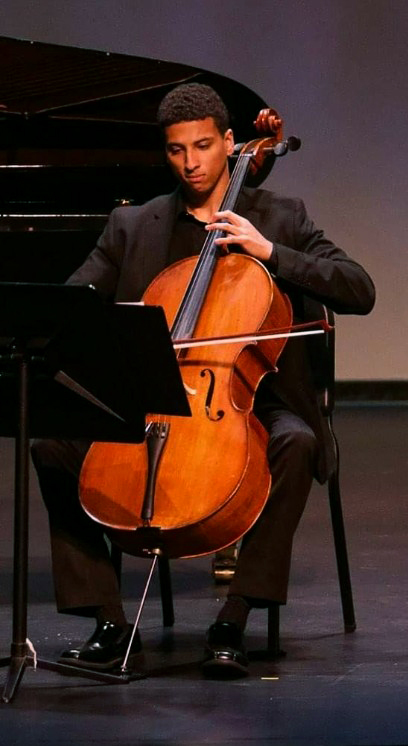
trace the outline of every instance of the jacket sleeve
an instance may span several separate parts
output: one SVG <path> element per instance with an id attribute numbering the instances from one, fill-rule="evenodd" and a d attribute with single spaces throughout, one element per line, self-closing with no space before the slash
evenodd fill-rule
<path id="1" fill-rule="evenodd" d="M 270 268 L 275 277 L 284 281 L 295 291 L 299 291 L 322 303 L 337 313 L 350 314 L 366 314 L 370 312 L 375 302 L 375 289 L 371 278 L 359 264 L 348 257 L 346 253 L 326 238 L 322 230 L 317 229 L 312 220 L 308 217 L 303 201 L 294 199 L 293 222 L 285 234 L 285 244 L 273 240 L 274 250 Z"/>
<path id="2" fill-rule="evenodd" d="M 126 238 L 121 217 L 121 211 L 129 208 L 115 208 L 110 215 L 104 230 L 97 242 L 96 246 L 83 263 L 67 280 L 67 284 L 82 285 L 93 285 L 105 299 L 110 299 L 114 296 L 118 281 L 125 248 Z"/>

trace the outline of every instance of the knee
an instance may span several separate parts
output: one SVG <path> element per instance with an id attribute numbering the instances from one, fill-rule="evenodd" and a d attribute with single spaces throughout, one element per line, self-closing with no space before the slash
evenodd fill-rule
<path id="1" fill-rule="evenodd" d="M 271 436 L 268 446 L 268 457 L 270 464 L 281 456 L 286 462 L 290 461 L 301 465 L 313 467 L 317 456 L 318 447 L 316 438 L 312 430 L 305 425 L 304 427 L 294 427 L 284 430 L 277 434 Z"/>
<path id="2" fill-rule="evenodd" d="M 72 520 L 71 513 L 77 520 L 78 492 L 78 479 L 80 471 L 81 461 L 80 454 L 75 445 L 68 442 L 49 439 L 40 439 L 34 441 L 31 448 L 33 462 L 37 472 L 38 481 L 43 499 L 54 525 L 66 525 Z"/>
<path id="3" fill-rule="evenodd" d="M 46 467 L 51 468 L 58 468 L 61 464 L 61 449 L 58 441 L 49 439 L 35 439 L 31 446 L 31 455 L 36 468 Z"/>
<path id="4" fill-rule="evenodd" d="M 68 472 L 77 477 L 80 471 L 83 460 L 89 445 L 81 442 L 74 442 L 52 439 L 38 439 L 33 441 L 31 448 L 32 459 L 37 471 L 45 469 L 49 469 Z"/>
<path id="5" fill-rule="evenodd" d="M 299 454 L 312 455 L 314 454 L 317 448 L 317 443 L 316 438 L 312 430 L 307 428 L 293 431 L 287 434 L 288 447 Z"/>

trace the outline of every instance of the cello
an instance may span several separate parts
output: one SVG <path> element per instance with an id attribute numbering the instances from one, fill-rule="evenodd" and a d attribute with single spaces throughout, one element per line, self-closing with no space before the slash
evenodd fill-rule
<path id="1" fill-rule="evenodd" d="M 199 256 L 179 261 L 162 271 L 149 286 L 143 297 L 144 304 L 163 306 L 177 353 L 182 379 L 189 398 L 192 418 L 162 417 L 148 418 L 144 444 L 94 443 L 88 452 L 80 474 L 79 491 L 82 507 L 92 518 L 105 526 L 111 539 L 126 553 L 144 556 L 158 551 L 168 557 L 189 557 L 209 554 L 238 540 L 256 521 L 269 496 L 271 481 L 266 455 L 268 435 L 252 411 L 256 388 L 264 375 L 275 367 L 287 339 L 267 339 L 262 332 L 273 328 L 291 328 L 292 311 L 289 299 L 278 289 L 262 263 L 249 255 L 235 253 L 221 256 L 216 240 L 224 236 L 220 229 L 207 236 Z M 256 122 L 263 136 L 242 146 L 220 209 L 233 211 L 248 172 L 257 173 L 268 156 L 283 155 L 292 144 L 283 141 L 281 119 L 273 109 L 261 111 Z M 248 329 L 259 335 L 258 341 L 240 341 Z M 221 337 L 222 345 L 212 345 L 211 340 Z"/>

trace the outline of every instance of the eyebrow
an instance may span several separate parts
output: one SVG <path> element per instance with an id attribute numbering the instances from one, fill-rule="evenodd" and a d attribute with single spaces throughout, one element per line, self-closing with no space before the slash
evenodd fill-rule
<path id="1" fill-rule="evenodd" d="M 192 143 L 193 145 L 197 145 L 201 143 L 207 142 L 211 142 L 214 138 L 213 136 L 207 136 L 200 138 Z M 174 146 L 181 147 L 185 147 L 185 145 L 186 144 L 175 141 L 168 141 L 170 142 L 166 143 L 166 148 Z"/>

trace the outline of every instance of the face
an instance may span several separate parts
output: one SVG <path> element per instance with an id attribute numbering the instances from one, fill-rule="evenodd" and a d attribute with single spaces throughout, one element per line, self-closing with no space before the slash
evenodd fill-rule
<path id="1" fill-rule="evenodd" d="M 205 200 L 218 186 L 225 190 L 229 177 L 227 156 L 232 154 L 234 145 L 232 131 L 228 129 L 224 136 L 220 133 L 212 117 L 201 120 L 187 121 L 171 125 L 165 129 L 166 151 L 167 160 L 176 177 L 181 183 L 186 197 L 196 201 Z"/>

